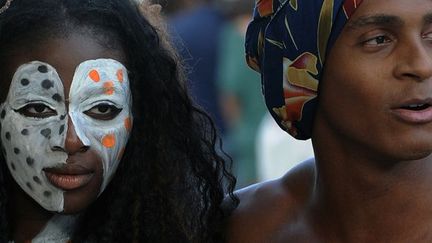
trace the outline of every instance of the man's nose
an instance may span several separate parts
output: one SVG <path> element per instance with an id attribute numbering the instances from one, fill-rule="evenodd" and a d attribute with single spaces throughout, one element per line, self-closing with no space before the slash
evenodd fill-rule
<path id="1" fill-rule="evenodd" d="M 418 81 L 423 81 L 432 78 L 432 48 L 429 43 L 424 40 L 419 40 L 417 41 L 413 41 L 406 46 L 401 52 L 401 56 L 398 57 L 399 60 L 395 70 L 395 75 L 401 79 L 409 78 Z"/>

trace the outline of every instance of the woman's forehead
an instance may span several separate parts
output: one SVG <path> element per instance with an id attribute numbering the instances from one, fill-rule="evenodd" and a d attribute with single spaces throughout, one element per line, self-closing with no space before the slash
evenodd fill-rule
<path id="1" fill-rule="evenodd" d="M 107 48 L 101 45 L 93 36 L 88 34 L 73 33 L 65 38 L 48 38 L 44 41 L 36 45 L 33 45 L 31 49 L 23 48 L 22 51 L 17 51 L 12 54 L 14 55 L 9 55 L 8 66 L 6 72 L 9 77 L 9 83 L 18 67 L 25 63 L 37 60 L 48 64 L 54 67 L 63 82 L 65 86 L 70 86 L 70 82 L 71 82 L 77 66 L 87 60 L 103 59 L 112 59 L 124 63 L 124 56 L 121 51 Z"/>

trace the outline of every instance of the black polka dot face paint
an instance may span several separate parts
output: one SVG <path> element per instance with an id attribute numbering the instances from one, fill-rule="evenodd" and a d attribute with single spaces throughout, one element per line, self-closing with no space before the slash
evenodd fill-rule
<path id="1" fill-rule="evenodd" d="M 12 176 L 20 187 L 44 208 L 51 211 L 63 211 L 63 192 L 49 183 L 42 168 L 56 166 L 66 162 L 67 156 L 64 152 L 52 151 L 51 148 L 55 146 L 63 146 L 65 137 L 54 133 L 49 133 L 48 129 L 62 125 L 67 126 L 67 119 L 61 121 L 59 117 L 67 112 L 65 104 L 51 98 L 56 94 L 64 98 L 64 89 L 61 81 L 55 69 L 49 65 L 41 62 L 36 61 L 19 66 L 12 80 L 7 98 L 0 108 L 1 112 L 0 121 L 2 125 L 1 140 L 6 152 L 5 157 Z M 45 196 L 46 191 L 51 192 L 50 197 Z"/>
<path id="2" fill-rule="evenodd" d="M 83 62 L 76 68 L 68 97 L 64 93 L 63 84 L 54 67 L 46 63 L 35 61 L 23 65 L 18 68 L 12 80 L 7 98 L 0 106 L 0 116 L 2 149 L 11 174 L 21 188 L 44 208 L 50 211 L 62 212 L 64 205 L 64 191 L 51 184 L 47 178 L 43 169 L 65 165 L 68 156 L 64 149 L 54 148 L 64 148 L 69 118 L 74 125 L 75 132 L 84 145 L 88 146 L 99 154 L 103 163 L 103 180 L 100 193 L 104 190 L 115 172 L 127 143 L 132 125 L 131 96 L 126 68 L 120 62 L 110 59 L 98 59 Z M 105 114 L 112 113 L 113 109 L 118 111 L 115 116 L 106 119 Z M 69 101 L 67 106 L 65 100 Z"/>

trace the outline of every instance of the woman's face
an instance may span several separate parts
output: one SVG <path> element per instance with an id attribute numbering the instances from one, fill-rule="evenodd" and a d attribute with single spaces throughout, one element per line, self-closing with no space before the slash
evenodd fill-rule
<path id="1" fill-rule="evenodd" d="M 45 40 L 30 50 L 23 48 L 10 56 L 5 73 L 9 73 L 10 84 L 7 97 L 1 101 L 0 112 L 2 151 L 12 176 L 21 188 L 45 209 L 58 212 L 73 213 L 83 210 L 103 191 L 114 174 L 126 145 L 132 124 L 131 103 L 131 93 L 126 69 L 122 64 L 124 57 L 122 52 L 108 49 L 100 45 L 92 35 L 75 33 L 63 38 L 53 38 Z"/>

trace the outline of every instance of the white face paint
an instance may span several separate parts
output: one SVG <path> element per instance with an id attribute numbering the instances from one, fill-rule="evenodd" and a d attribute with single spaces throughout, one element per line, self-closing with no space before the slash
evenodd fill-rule
<path id="1" fill-rule="evenodd" d="M 120 62 L 110 59 L 98 59 L 83 62 L 76 69 L 72 82 L 69 94 L 69 105 L 67 110 L 62 81 L 54 68 L 48 64 L 36 61 L 25 64 L 18 68 L 12 80 L 7 98 L 0 106 L 1 138 L 4 156 L 11 174 L 21 188 L 43 207 L 50 211 L 63 211 L 64 205 L 64 191 L 52 185 L 42 169 L 66 164 L 67 154 L 64 150 L 68 120 L 70 116 L 78 136 L 85 145 L 96 151 L 103 161 L 103 180 L 100 194 L 104 190 L 115 172 L 128 139 L 132 121 L 131 106 L 131 96 L 126 68 Z M 102 113 L 108 107 L 121 110 L 113 119 L 105 120 L 99 120 L 84 113 L 90 111 L 94 114 Z M 28 113 L 42 113 L 46 111 L 53 113 L 46 117 L 31 117 Z"/>
<path id="2" fill-rule="evenodd" d="M 127 75 L 127 71 L 121 63 L 111 59 L 99 59 L 84 62 L 77 67 L 70 90 L 69 99 L 69 114 L 75 126 L 75 130 L 78 136 L 84 144 L 97 151 L 103 160 L 104 177 L 101 192 L 104 190 L 116 170 L 129 137 L 132 119 L 131 106 L 132 100 L 129 85 L 129 81 Z M 98 105 L 110 105 L 122 111 L 112 120 L 99 120 L 86 115 L 83 113 L 92 109 L 97 110 Z"/>

